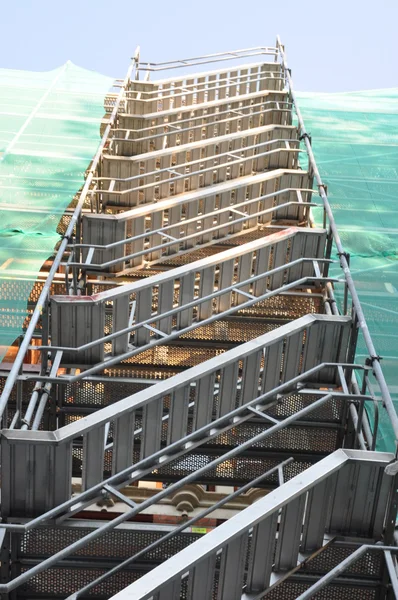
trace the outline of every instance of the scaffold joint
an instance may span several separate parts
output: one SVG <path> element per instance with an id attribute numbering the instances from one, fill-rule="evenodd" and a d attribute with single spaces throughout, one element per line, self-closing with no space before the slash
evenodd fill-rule
<path id="1" fill-rule="evenodd" d="M 372 355 L 368 357 L 367 357 L 365 361 L 366 366 L 372 367 L 375 361 L 379 362 L 384 358 L 379 355 Z"/>
<path id="2" fill-rule="evenodd" d="M 299 141 L 301 141 L 307 138 L 311 146 L 312 144 L 312 137 L 310 133 L 304 132 L 299 137 Z"/>
<path id="3" fill-rule="evenodd" d="M 349 265 L 350 261 L 350 254 L 344 251 L 342 252 L 338 252 L 337 255 L 339 258 L 340 260 L 343 256 L 344 257 Z"/>
<path id="4" fill-rule="evenodd" d="M 336 304 L 336 300 L 333 298 L 326 298 L 324 302 L 330 304 L 328 305 Z"/>

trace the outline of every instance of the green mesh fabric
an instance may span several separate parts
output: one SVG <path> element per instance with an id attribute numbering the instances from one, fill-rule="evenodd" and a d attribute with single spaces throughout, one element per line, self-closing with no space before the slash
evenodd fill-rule
<path id="1" fill-rule="evenodd" d="M 100 123 L 104 115 L 104 97 L 113 82 L 109 78 L 68 63 L 51 72 L 40 73 L 0 69 L 0 319 L 0 362 L 9 346 L 20 335 L 27 315 L 27 301 L 36 278 L 45 260 L 52 254 L 54 247 L 60 238 L 57 227 L 64 212 L 83 183 L 85 172 L 98 146 L 100 138 Z"/>
<path id="2" fill-rule="evenodd" d="M 354 279 L 377 352 L 383 357 L 382 366 L 396 406 L 398 406 L 398 213 L 396 204 L 398 196 L 398 88 L 354 93 L 320 94 L 300 93 L 298 99 L 307 130 L 311 132 L 314 152 L 321 175 L 328 187 L 329 197 L 344 247 L 351 257 L 351 267 Z M 385 412 L 381 410 L 381 420 L 378 437 L 378 449 L 394 451 L 394 438 Z M 368 353 L 361 337 L 358 345 L 357 358 L 363 362 Z M 336 276 L 341 276 L 341 270 L 337 266 L 331 273 Z M 322 214 L 315 212 L 317 223 L 322 223 Z M 373 416 L 373 408 L 368 406 L 369 415 Z"/>

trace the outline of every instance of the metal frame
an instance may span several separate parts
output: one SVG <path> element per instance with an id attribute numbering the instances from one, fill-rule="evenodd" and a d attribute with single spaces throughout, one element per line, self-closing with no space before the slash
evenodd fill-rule
<path id="1" fill-rule="evenodd" d="M 236 50 L 228 52 L 223 52 L 210 54 L 197 57 L 180 59 L 176 60 L 157 63 L 149 62 L 143 63 L 139 62 L 139 70 L 152 71 L 159 71 L 172 69 L 189 67 L 194 65 L 209 64 L 213 62 L 220 62 L 230 60 L 235 60 L 238 58 L 247 58 L 248 56 L 269 55 L 274 56 L 276 60 L 278 55 L 278 51 L 277 47 L 261 46 L 256 47 Z"/>

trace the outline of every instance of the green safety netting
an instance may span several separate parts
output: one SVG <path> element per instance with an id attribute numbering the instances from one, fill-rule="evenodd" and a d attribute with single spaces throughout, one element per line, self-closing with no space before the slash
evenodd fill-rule
<path id="1" fill-rule="evenodd" d="M 9 346 L 21 333 L 23 324 L 27 315 L 27 301 L 43 262 L 51 255 L 60 237 L 57 227 L 64 212 L 83 183 L 84 174 L 99 144 L 101 120 L 104 116 L 104 98 L 112 83 L 112 79 L 81 68 L 69 62 L 52 72 L 30 72 L 0 69 L 0 329 L 0 362 Z"/>
<path id="2" fill-rule="evenodd" d="M 300 93 L 298 99 L 307 130 L 311 133 L 314 152 L 322 178 L 328 186 L 328 193 L 338 228 L 346 251 L 350 253 L 351 269 L 377 353 L 382 356 L 382 366 L 396 407 L 398 408 L 398 214 L 397 206 L 398 190 L 398 88 L 363 92 L 328 94 Z M 385 411 L 381 411 L 381 422 L 379 427 L 378 450 L 394 450 L 394 438 Z M 357 357 L 362 363 L 369 354 L 360 336 L 358 346 Z M 322 215 L 316 208 L 315 217 L 318 223 L 322 223 Z M 341 270 L 336 266 L 331 274 L 341 277 Z M 368 406 L 369 415 L 373 418 L 373 408 Z"/>

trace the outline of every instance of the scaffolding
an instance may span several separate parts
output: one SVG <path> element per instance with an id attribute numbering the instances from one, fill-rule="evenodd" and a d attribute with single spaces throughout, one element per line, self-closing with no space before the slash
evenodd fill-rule
<path id="1" fill-rule="evenodd" d="M 168 600 L 231 600 L 333 598 L 387 599 L 398 597 L 395 533 L 398 464 L 394 453 L 376 451 L 379 417 L 389 421 L 395 442 L 398 432 L 397 416 L 351 275 L 349 257 L 343 247 L 297 101 L 283 46 L 278 39 L 275 47 L 253 48 L 157 64 L 141 62 L 138 48 L 117 94 L 108 95 L 102 140 L 90 166 L 8 377 L 2 382 L 1 415 L 2 542 L 0 595 L 11 600 L 34 598 Z M 164 506 L 180 506 L 178 522 L 144 521 Z M 179 69 L 226 62 L 222 69 L 180 75 Z M 369 356 L 362 362 L 355 360 L 359 337 Z M 151 81 L 150 74 L 170 70 L 173 77 Z M 155 482 L 152 494 L 134 487 L 141 482 Z M 314 226 L 312 207 L 322 214 L 322 227 Z M 222 515 L 211 527 L 202 527 L 207 516 Z M 39 358 L 26 367 L 27 352 Z M 241 63 L 256 56 L 260 63 Z M 111 507 L 104 514 L 93 507 Z"/>

